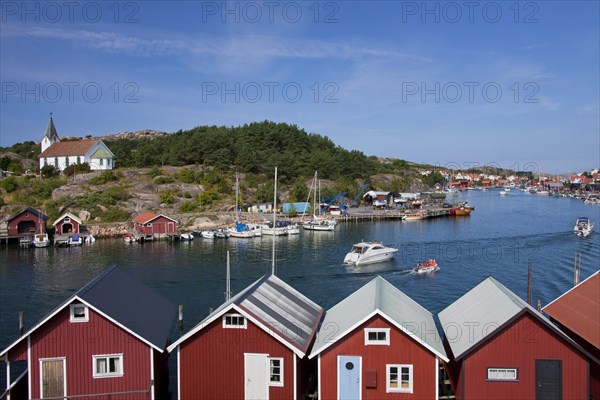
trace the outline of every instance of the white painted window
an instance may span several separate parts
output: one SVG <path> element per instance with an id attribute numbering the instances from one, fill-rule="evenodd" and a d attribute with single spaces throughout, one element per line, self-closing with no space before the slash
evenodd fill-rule
<path id="1" fill-rule="evenodd" d="M 123 354 L 113 354 L 109 355 L 96 355 L 92 356 L 93 360 L 93 378 L 118 377 L 123 376 Z"/>
<path id="2" fill-rule="evenodd" d="M 388 364 L 386 367 L 386 392 L 390 392 L 413 393 L 413 365 L 393 364 Z"/>
<path id="3" fill-rule="evenodd" d="M 518 377 L 516 368 L 487 368 L 487 379 L 497 381 L 516 381 Z"/>
<path id="4" fill-rule="evenodd" d="M 390 328 L 364 328 L 365 338 L 365 345 L 390 345 Z"/>
<path id="5" fill-rule="evenodd" d="M 239 314 L 227 314 L 223 316 L 223 328 L 227 328 L 246 329 L 247 327 L 247 321 L 245 317 Z"/>
<path id="6" fill-rule="evenodd" d="M 284 386 L 284 377 L 283 373 L 284 363 L 284 358 L 269 358 L 269 369 L 270 367 L 269 376 L 269 382 L 270 386 Z"/>
<path id="7" fill-rule="evenodd" d="M 102 166 L 103 166 L 104 160 L 105 159 L 101 158 L 99 160 L 99 165 Z"/>
<path id="8" fill-rule="evenodd" d="M 88 307 L 83 304 L 71 304 L 70 307 L 70 322 L 88 322 L 89 320 L 89 311 Z"/>

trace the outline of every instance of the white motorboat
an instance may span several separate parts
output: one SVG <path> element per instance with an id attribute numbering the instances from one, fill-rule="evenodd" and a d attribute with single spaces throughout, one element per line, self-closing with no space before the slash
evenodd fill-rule
<path id="1" fill-rule="evenodd" d="M 334 231 L 336 226 L 336 220 L 331 220 L 319 219 L 316 217 L 312 220 L 302 222 L 302 226 L 304 230 L 321 231 Z"/>
<path id="2" fill-rule="evenodd" d="M 221 239 L 225 239 L 230 237 L 230 233 L 226 230 L 220 229 L 213 234 L 215 234 L 215 238 Z"/>
<path id="3" fill-rule="evenodd" d="M 227 232 L 229 233 L 230 237 L 239 238 L 251 238 L 255 236 L 254 231 L 250 230 L 250 229 L 247 224 L 239 223 L 241 222 L 236 221 L 236 225 L 233 227 L 228 228 Z"/>
<path id="4" fill-rule="evenodd" d="M 33 240 L 33 246 L 37 248 L 41 248 L 50 246 L 50 241 L 47 233 L 39 233 L 34 235 Z"/>
<path id="5" fill-rule="evenodd" d="M 433 258 L 429 260 L 423 262 L 419 262 L 415 268 L 412 271 L 418 274 L 424 274 L 434 272 L 439 270 L 438 264 L 437 263 Z"/>
<path id="6" fill-rule="evenodd" d="M 181 233 L 180 235 L 180 239 L 183 241 L 192 241 L 194 238 L 193 234 L 191 232 L 189 233 Z"/>
<path id="7" fill-rule="evenodd" d="M 125 243 L 133 243 L 137 242 L 137 237 L 129 233 L 125 233 L 124 235 L 123 233 L 123 239 Z"/>
<path id="8" fill-rule="evenodd" d="M 504 196 L 508 195 L 509 191 L 503 190 L 498 193 L 502 196 Z"/>
<path id="9" fill-rule="evenodd" d="M 68 240 L 67 243 L 68 246 L 81 246 L 83 243 L 83 239 L 78 233 L 70 235 Z"/>
<path id="10" fill-rule="evenodd" d="M 202 238 L 209 239 L 213 239 L 215 238 L 215 234 L 213 231 L 209 230 L 202 230 L 200 234 Z"/>
<path id="11" fill-rule="evenodd" d="M 344 257 L 344 263 L 358 266 L 387 261 L 393 258 L 398 249 L 393 247 L 386 246 L 378 242 L 361 242 L 353 245 L 351 251 Z"/>
<path id="12" fill-rule="evenodd" d="M 577 219 L 574 227 L 574 231 L 577 235 L 582 236 L 587 236 L 591 233 L 594 226 L 593 222 L 588 219 L 590 218 L 585 217 L 581 217 Z"/>

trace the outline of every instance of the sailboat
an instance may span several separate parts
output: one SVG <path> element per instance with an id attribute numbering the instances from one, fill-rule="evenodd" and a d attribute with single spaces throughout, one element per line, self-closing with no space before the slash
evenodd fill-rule
<path id="1" fill-rule="evenodd" d="M 315 174 L 311 188 L 312 191 L 314 186 L 313 200 L 314 208 L 312 220 L 304 221 L 302 222 L 302 226 L 304 230 L 319 231 L 334 231 L 338 221 L 331 219 L 326 219 L 322 217 L 318 217 L 317 214 L 316 188 L 317 182 L 317 173 L 315 170 Z M 310 191 L 309 194 L 310 197 Z"/>
<path id="2" fill-rule="evenodd" d="M 239 219 L 238 204 L 239 184 L 239 180 L 236 174 L 236 196 L 235 207 L 236 219 L 234 227 L 228 227 L 227 231 L 231 237 L 242 238 L 251 238 L 255 236 L 254 231 L 250 229 L 248 225 L 240 222 Z"/>
<path id="3" fill-rule="evenodd" d="M 34 234 L 33 240 L 32 242 L 34 247 L 38 248 L 42 248 L 47 247 L 50 245 L 49 235 L 45 232 L 44 233 L 42 228 L 43 228 L 42 220 L 43 219 L 39 218 L 39 233 Z"/>

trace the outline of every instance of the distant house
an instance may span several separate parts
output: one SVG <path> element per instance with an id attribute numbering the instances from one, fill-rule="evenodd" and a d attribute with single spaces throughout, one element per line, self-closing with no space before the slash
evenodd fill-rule
<path id="1" fill-rule="evenodd" d="M 134 229 L 144 235 L 160 236 L 166 234 L 175 233 L 177 229 L 177 221 L 162 214 L 157 214 L 147 211 L 133 219 Z"/>
<path id="2" fill-rule="evenodd" d="M 74 164 L 88 163 L 91 170 L 110 170 L 114 168 L 114 155 L 106 145 L 101 140 L 91 139 L 60 141 L 51 115 L 46 131 L 41 144 L 41 153 L 39 157 L 39 165 L 40 169 L 47 165 L 54 166 L 57 170 L 62 171 L 67 167 Z"/>
<path id="3" fill-rule="evenodd" d="M 387 204 L 389 192 L 379 191 L 374 191 L 372 190 L 367 192 L 363 196 L 363 201 L 367 204 L 372 205 L 375 207 L 385 207 Z"/>
<path id="4" fill-rule="evenodd" d="M 11 376 L 11 364 L 24 361 L 27 365 L 26 379 L 29 399 L 52 398 L 110 398 L 135 400 L 163 398 L 168 382 L 165 375 L 167 356 L 165 349 L 177 307 L 114 265 L 78 291 L 0 353 L 0 359 L 6 362 L 7 376 Z M 11 387 L 13 382 L 7 382 L 7 387 Z"/>
<path id="5" fill-rule="evenodd" d="M 59 235 L 81 233 L 81 229 L 80 229 L 82 222 L 79 218 L 72 214 L 68 212 L 59 217 L 53 224 L 55 230 L 55 234 Z"/>
<path id="6" fill-rule="evenodd" d="M 309 370 L 305 356 L 312 342 L 323 311 L 323 309 L 274 275 L 266 275 L 223 304 L 186 334 L 169 346 L 168 351 L 177 353 L 177 370 L 178 392 L 175 397 L 180 400 L 197 399 L 301 399 L 307 385 Z"/>
<path id="7" fill-rule="evenodd" d="M 318 361 L 318 393 L 320 399 L 381 399 L 388 398 L 419 399 L 436 399 L 438 395 L 439 360 L 448 361 L 442 342 L 437 330 L 432 314 L 381 277 L 377 277 L 327 311 L 309 357 Z"/>
<path id="8" fill-rule="evenodd" d="M 48 218 L 45 214 L 33 208 L 29 207 L 7 220 L 8 235 L 14 237 L 32 235 L 36 233 L 46 233 L 46 226 Z"/>
<path id="9" fill-rule="evenodd" d="M 439 318 L 445 333 L 445 345 L 450 349 L 452 361 L 448 368 L 457 399 L 589 399 L 588 354 L 553 323 L 495 279 L 490 276 L 440 312 Z"/>
<path id="10" fill-rule="evenodd" d="M 597 271 L 588 278 L 559 297 L 544 307 L 542 311 L 549 315 L 552 321 L 556 322 L 564 332 L 593 356 L 596 360 L 600 360 L 600 271 Z M 600 399 L 600 363 L 590 360 L 590 394 L 593 399 Z"/>

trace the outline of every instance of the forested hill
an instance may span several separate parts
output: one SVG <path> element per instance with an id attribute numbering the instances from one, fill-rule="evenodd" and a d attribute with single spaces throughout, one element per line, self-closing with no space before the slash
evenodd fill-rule
<path id="1" fill-rule="evenodd" d="M 285 182 L 299 176 L 309 177 L 318 169 L 319 175 L 331 179 L 336 179 L 341 176 L 352 178 L 362 178 L 370 176 L 380 171 L 381 165 L 376 157 L 368 157 L 360 151 L 344 149 L 334 144 L 329 138 L 316 134 L 308 134 L 294 125 L 264 121 L 233 127 L 201 126 L 191 129 L 153 138 L 112 140 L 105 142 L 115 155 L 117 166 L 122 167 L 145 167 L 166 165 L 179 166 L 194 164 L 211 165 L 224 170 L 236 169 L 241 172 L 264 173 L 271 173 L 276 165 L 283 174 L 279 178 Z"/>

